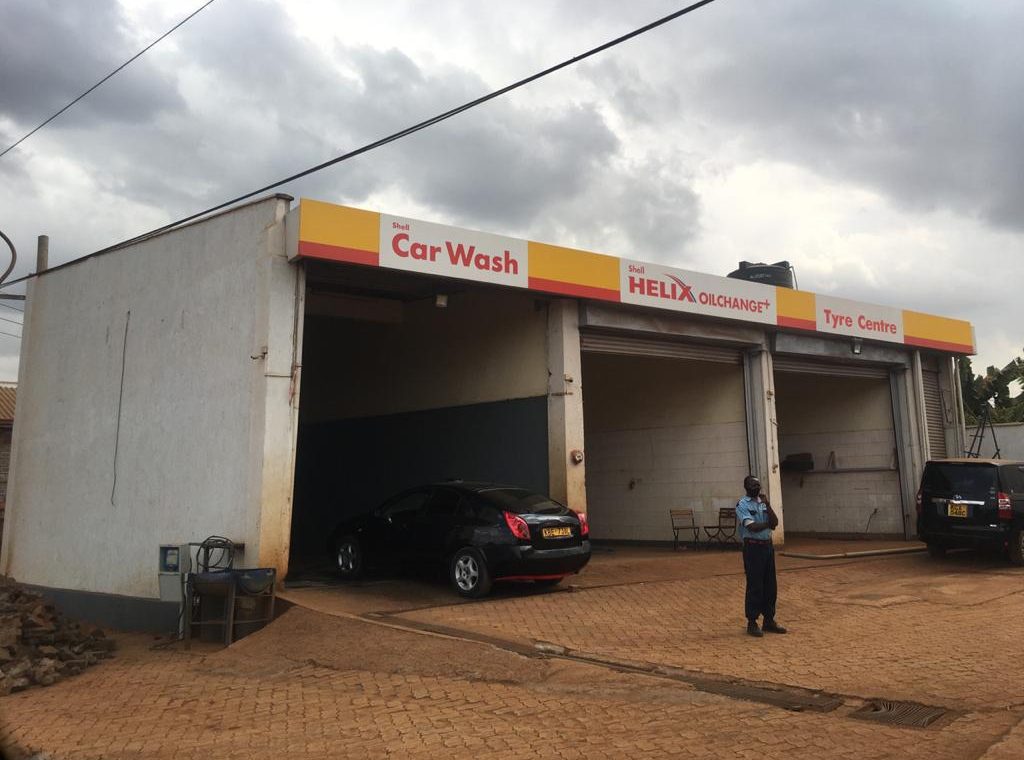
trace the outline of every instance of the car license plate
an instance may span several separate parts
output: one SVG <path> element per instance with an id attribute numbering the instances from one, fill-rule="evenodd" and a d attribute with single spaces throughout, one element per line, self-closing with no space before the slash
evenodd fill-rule
<path id="1" fill-rule="evenodd" d="M 967 505 L 955 502 L 950 502 L 947 506 L 947 512 L 948 516 L 966 518 L 967 516 Z"/>
<path id="2" fill-rule="evenodd" d="M 571 527 L 567 526 L 562 527 L 550 527 L 542 528 L 542 537 L 547 538 L 566 538 L 571 537 L 572 534 Z"/>

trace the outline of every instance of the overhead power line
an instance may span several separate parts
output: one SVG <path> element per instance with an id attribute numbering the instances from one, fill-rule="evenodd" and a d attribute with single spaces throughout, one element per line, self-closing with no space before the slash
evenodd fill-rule
<path id="1" fill-rule="evenodd" d="M 492 92 L 358 148 L 209 208 L 95 252 L 46 270 L 54 271 L 86 258 L 96 257 L 143 241 L 286 184 L 320 171 L 411 135 L 499 97 L 641 35 L 710 4 L 716 0 L 701 0 L 562 62 L 549 67 Z M 1 284 L 0 288 L 26 281 L 40 274 L 35 273 Z"/>
<path id="2" fill-rule="evenodd" d="M 13 324 L 20 326 L 22 325 L 22 322 L 17 321 L 13 319 L 10 319 L 6 317 L 0 316 L 0 320 Z"/>
<path id="3" fill-rule="evenodd" d="M 22 336 L 0 330 L 0 335 L 3 335 L 15 338 L 20 340 Z"/>
<path id="4" fill-rule="evenodd" d="M 0 307 L 6 308 L 23 314 L 24 310 L 7 304 L 0 301 Z"/>
<path id="5" fill-rule="evenodd" d="M 215 1 L 209 0 L 148 45 L 53 114 L 0 153 L 1 157 L 16 147 L 62 114 L 144 54 Z"/>

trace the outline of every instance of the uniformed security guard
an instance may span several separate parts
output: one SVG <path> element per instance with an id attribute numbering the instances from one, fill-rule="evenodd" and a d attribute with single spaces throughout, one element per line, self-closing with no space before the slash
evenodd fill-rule
<path id="1" fill-rule="evenodd" d="M 761 484 L 757 477 L 748 475 L 743 484 L 746 495 L 737 502 L 736 512 L 742 544 L 744 568 L 746 577 L 745 612 L 748 623 L 747 633 L 756 637 L 762 637 L 764 632 L 784 634 L 787 630 L 775 621 L 777 587 L 774 552 L 771 532 L 778 526 L 778 519 L 767 500 L 761 494 Z M 763 627 L 758 627 L 758 616 L 763 616 Z"/>

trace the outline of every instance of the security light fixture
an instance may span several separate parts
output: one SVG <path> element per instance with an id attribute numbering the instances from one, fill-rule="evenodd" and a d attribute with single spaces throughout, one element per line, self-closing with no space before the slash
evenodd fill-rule
<path id="1" fill-rule="evenodd" d="M 861 354 L 862 348 L 862 339 L 858 337 L 853 337 L 852 342 L 851 349 L 853 354 L 857 355 Z"/>
<path id="2" fill-rule="evenodd" d="M 447 308 L 448 302 L 448 294 L 436 294 L 435 299 L 435 306 L 438 308 Z"/>

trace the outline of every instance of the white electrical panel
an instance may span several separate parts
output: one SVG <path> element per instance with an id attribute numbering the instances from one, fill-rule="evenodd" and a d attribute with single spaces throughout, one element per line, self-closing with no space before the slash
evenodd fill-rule
<path id="1" fill-rule="evenodd" d="M 177 545 L 171 544 L 159 545 L 158 575 L 160 600 L 170 602 L 181 603 L 183 598 L 183 579 L 191 570 L 191 563 L 190 548 L 188 544 Z"/>

